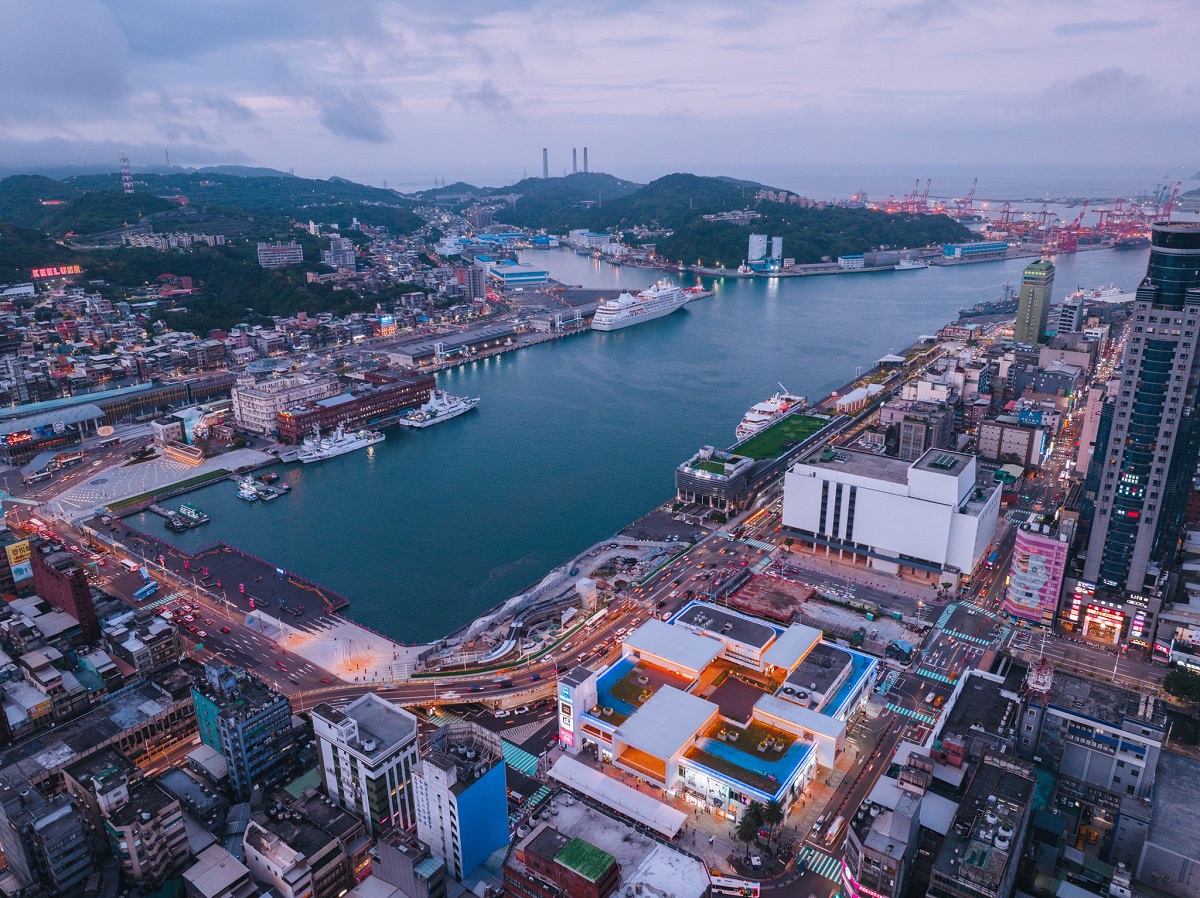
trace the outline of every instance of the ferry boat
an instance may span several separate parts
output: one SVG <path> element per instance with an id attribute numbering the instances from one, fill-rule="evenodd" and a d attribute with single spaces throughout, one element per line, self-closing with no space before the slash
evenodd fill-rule
<path id="1" fill-rule="evenodd" d="M 251 502 L 255 502 L 260 498 L 258 489 L 252 478 L 248 476 L 243 479 L 236 482 L 239 488 L 236 495 L 240 499 Z"/>
<path id="2" fill-rule="evenodd" d="M 806 406 L 806 401 L 804 397 L 790 393 L 781 383 L 781 390 L 767 400 L 756 404 L 749 409 L 737 427 L 735 433 L 739 442 L 749 438 L 785 417 Z"/>
<path id="3" fill-rule="evenodd" d="M 900 271 L 926 269 L 929 267 L 929 263 L 918 259 L 901 259 L 894 267 L 895 270 Z"/>
<path id="4" fill-rule="evenodd" d="M 626 292 L 615 299 L 606 301 L 599 306 L 592 320 L 592 330 L 611 331 L 666 316 L 686 304 L 692 297 L 683 289 L 665 280 L 661 280 L 652 287 L 640 293 L 635 297 Z"/>
<path id="5" fill-rule="evenodd" d="M 206 523 L 210 520 L 209 516 L 196 507 L 190 504 L 184 503 L 179 507 L 179 515 L 183 518 L 195 524 L 201 524 Z"/>
<path id="6" fill-rule="evenodd" d="M 475 398 L 452 395 L 436 389 L 432 394 L 429 401 L 417 409 L 411 410 L 396 421 L 398 425 L 421 429 L 458 416 L 475 408 L 480 403 L 480 398 Z"/>
<path id="7" fill-rule="evenodd" d="M 341 423 L 330 436 L 324 438 L 320 436 L 319 428 L 314 428 L 313 436 L 305 439 L 297 456 L 298 460 L 306 464 L 329 459 L 376 444 L 385 440 L 385 435 L 376 431 L 361 430 L 348 434 Z"/>

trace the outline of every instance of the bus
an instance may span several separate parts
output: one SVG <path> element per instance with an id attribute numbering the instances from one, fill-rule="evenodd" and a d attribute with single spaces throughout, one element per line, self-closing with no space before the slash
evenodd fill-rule
<path id="1" fill-rule="evenodd" d="M 753 881 L 715 875 L 710 875 L 711 894 L 715 896 L 736 896 L 736 898 L 760 898 L 760 883 Z"/>
<path id="2" fill-rule="evenodd" d="M 106 448 L 120 444 L 122 438 L 115 436 L 101 440 L 98 444 L 98 448 Z"/>
<path id="3" fill-rule="evenodd" d="M 43 471 L 43 472 L 23 477 L 23 482 L 27 485 L 52 479 L 53 472 L 49 471 Z"/>
<path id="4" fill-rule="evenodd" d="M 985 566 L 988 568 L 994 568 L 998 560 L 999 552 L 998 550 L 993 550 L 986 559 Z"/>
<path id="5" fill-rule="evenodd" d="M 120 559 L 120 564 L 125 567 L 131 572 L 138 572 L 140 565 L 135 561 L 127 559 Z"/>
<path id="6" fill-rule="evenodd" d="M 83 463 L 84 454 L 80 451 L 76 452 L 61 453 L 55 459 L 55 464 L 60 468 L 70 467 Z"/>
<path id="7" fill-rule="evenodd" d="M 159 588 L 159 583 L 152 581 L 134 593 L 134 599 L 137 601 L 141 601 L 147 598 L 157 592 Z"/>

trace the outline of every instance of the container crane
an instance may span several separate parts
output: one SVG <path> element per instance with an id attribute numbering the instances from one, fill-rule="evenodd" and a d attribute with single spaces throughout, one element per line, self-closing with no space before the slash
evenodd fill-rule
<path id="1" fill-rule="evenodd" d="M 953 200 L 958 207 L 955 217 L 960 219 L 970 217 L 976 214 L 973 201 L 977 186 L 978 178 L 974 178 L 970 191 L 961 199 L 957 199 Z"/>

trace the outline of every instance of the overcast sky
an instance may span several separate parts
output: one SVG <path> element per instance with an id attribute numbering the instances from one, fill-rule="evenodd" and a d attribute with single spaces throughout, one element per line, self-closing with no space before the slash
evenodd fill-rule
<path id="1" fill-rule="evenodd" d="M 123 147 L 137 164 L 185 164 L 242 163 L 294 169 L 298 175 L 426 185 L 435 177 L 499 183 L 540 172 L 542 146 L 550 147 L 553 174 L 570 165 L 570 147 L 589 146 L 592 168 L 642 180 L 677 169 L 747 175 L 807 164 L 882 165 L 999 165 L 1150 166 L 1182 173 L 1200 166 L 1199 2 L 879 0 L 875 2 L 719 0 L 570 2 L 301 0 L 0 0 L 0 165 L 111 164 Z"/>

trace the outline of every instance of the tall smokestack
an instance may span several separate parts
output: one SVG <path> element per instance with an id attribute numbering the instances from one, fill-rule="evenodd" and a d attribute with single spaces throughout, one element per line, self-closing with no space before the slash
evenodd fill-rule
<path id="1" fill-rule="evenodd" d="M 572 148 L 572 174 L 577 173 L 577 152 L 576 148 Z"/>
<path id="2" fill-rule="evenodd" d="M 587 173 L 589 171 L 588 162 L 588 148 L 585 146 L 583 149 L 583 172 Z"/>
<path id="3" fill-rule="evenodd" d="M 543 148 L 543 179 L 548 179 L 549 176 L 548 171 L 548 152 L 546 148 Z"/>

